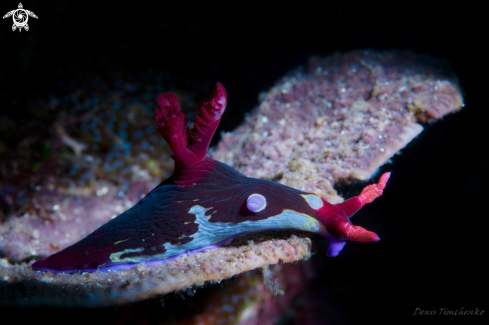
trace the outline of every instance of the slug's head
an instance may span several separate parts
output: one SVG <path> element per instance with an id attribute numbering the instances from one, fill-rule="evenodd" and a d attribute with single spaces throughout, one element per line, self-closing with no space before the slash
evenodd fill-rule
<path id="1" fill-rule="evenodd" d="M 349 199 L 339 204 L 332 204 L 317 196 L 312 194 L 306 195 L 302 195 L 313 209 L 317 211 L 319 217 L 326 229 L 326 233 L 322 234 L 329 240 L 330 245 L 326 255 L 331 256 L 337 256 L 344 246 L 347 240 L 355 241 L 364 243 L 381 241 L 378 235 L 359 226 L 354 226 L 349 219 L 364 205 L 371 202 L 376 198 L 381 195 L 390 176 L 390 171 L 382 175 L 378 184 L 370 185 L 363 189 L 360 195 Z"/>
<path id="2" fill-rule="evenodd" d="M 360 195 L 349 199 L 339 204 L 332 204 L 314 194 L 306 193 L 272 181 L 243 177 L 220 178 L 232 168 L 219 163 L 214 168 L 215 172 L 209 172 L 209 178 L 220 183 L 216 186 L 210 188 L 207 179 L 205 180 L 207 191 L 213 195 L 199 198 L 198 204 L 209 210 L 209 222 L 219 222 L 222 227 L 228 229 L 241 229 L 236 234 L 240 234 L 265 230 L 293 229 L 317 233 L 325 237 L 330 243 L 327 256 L 336 256 L 341 251 L 347 240 L 362 242 L 376 242 L 381 239 L 374 233 L 351 223 L 350 218 L 364 205 L 371 202 L 377 197 L 381 195 L 391 173 L 385 173 L 380 179 L 379 183 L 367 186 Z M 201 194 L 203 189 L 198 190 Z"/>
<path id="3" fill-rule="evenodd" d="M 317 195 L 302 192 L 275 182 L 246 178 L 239 194 L 233 193 L 232 197 L 238 202 L 241 202 L 241 207 L 232 223 L 239 223 L 245 220 L 253 221 L 255 230 L 270 229 L 294 229 L 318 233 L 327 239 L 330 245 L 326 254 L 330 256 L 337 256 L 348 240 L 365 243 L 370 242 L 376 242 L 380 240 L 378 235 L 361 227 L 352 224 L 350 218 L 363 206 L 381 195 L 391 174 L 386 172 L 381 177 L 378 183 L 367 186 L 359 196 L 353 197 L 338 204 L 332 204 Z M 228 195 L 233 191 L 226 189 L 224 195 Z M 226 206 L 225 211 L 231 211 L 230 207 Z M 240 186 L 233 185 L 236 191 Z M 233 204 L 230 200 L 226 204 Z"/>

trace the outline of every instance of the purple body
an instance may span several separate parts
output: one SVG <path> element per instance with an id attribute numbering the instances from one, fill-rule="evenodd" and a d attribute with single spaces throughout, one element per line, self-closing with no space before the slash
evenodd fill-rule
<path id="1" fill-rule="evenodd" d="M 175 166 L 173 175 L 154 189 L 136 205 L 102 226 L 82 240 L 51 256 L 32 265 L 34 269 L 56 272 L 70 272 L 85 271 L 90 272 L 130 268 L 141 264 L 149 266 L 160 264 L 180 256 L 214 248 L 229 242 L 237 236 L 266 229 L 295 229 L 317 232 L 332 240 L 329 255 L 334 256 L 340 251 L 347 239 L 366 242 L 379 240 L 377 235 L 360 227 L 351 225 L 349 219 L 357 210 L 381 194 L 389 176 L 382 176 L 380 183 L 366 188 L 361 195 L 336 205 L 331 204 L 313 194 L 303 192 L 272 181 L 246 177 L 230 167 L 206 156 L 209 144 L 226 106 L 227 95 L 221 84 L 217 83 L 216 89 L 199 111 L 192 129 L 187 129 L 187 119 L 181 111 L 176 96 L 170 93 L 163 94 L 158 98 L 159 109 L 155 109 L 159 131 L 172 149 Z"/>

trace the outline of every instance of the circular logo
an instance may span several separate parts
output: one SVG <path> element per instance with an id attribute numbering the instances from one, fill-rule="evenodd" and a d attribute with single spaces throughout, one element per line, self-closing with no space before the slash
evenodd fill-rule
<path id="1" fill-rule="evenodd" d="M 17 9 L 13 15 L 13 20 L 15 25 L 20 28 L 24 27 L 27 23 L 28 19 L 28 16 L 25 10 L 21 9 Z"/>

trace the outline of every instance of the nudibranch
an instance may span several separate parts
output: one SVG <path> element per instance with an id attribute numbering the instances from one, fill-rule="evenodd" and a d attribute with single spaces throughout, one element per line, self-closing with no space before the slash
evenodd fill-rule
<path id="1" fill-rule="evenodd" d="M 157 101 L 159 108 L 154 108 L 159 131 L 170 147 L 175 165 L 173 175 L 164 181 L 131 208 L 97 229 L 85 238 L 46 259 L 35 262 L 32 267 L 39 270 L 57 272 L 98 271 L 122 269 L 144 264 L 148 266 L 162 263 L 179 256 L 217 247 L 230 242 L 235 237 L 264 230 L 277 230 L 292 229 L 320 234 L 330 241 L 327 256 L 335 256 L 341 251 L 347 240 L 362 242 L 375 242 L 380 240 L 376 234 L 359 226 L 352 225 L 350 217 L 363 206 L 382 194 L 390 173 L 383 174 L 378 184 L 369 185 L 357 196 L 338 204 L 332 204 L 317 196 L 268 180 L 249 178 L 230 167 L 206 156 L 210 142 L 227 104 L 227 94 L 223 86 L 218 82 L 209 100 L 204 102 L 198 113 L 191 129 L 187 127 L 187 118 L 181 110 L 176 95 L 172 93 L 161 94 Z"/>

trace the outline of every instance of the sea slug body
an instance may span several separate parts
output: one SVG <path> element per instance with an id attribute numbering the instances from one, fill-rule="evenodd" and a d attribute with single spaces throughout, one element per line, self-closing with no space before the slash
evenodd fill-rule
<path id="1" fill-rule="evenodd" d="M 176 95 L 169 93 L 160 95 L 158 101 L 159 108 L 155 109 L 159 131 L 172 150 L 175 167 L 173 175 L 159 185 L 134 206 L 99 228 L 82 240 L 51 256 L 32 265 L 34 269 L 56 272 L 70 272 L 83 271 L 90 272 L 128 268 L 144 263 L 150 265 L 161 263 L 179 256 L 219 246 L 240 235 L 266 230 L 296 229 L 320 234 L 330 241 L 327 256 L 336 256 L 348 240 L 363 242 L 373 242 L 381 240 L 376 234 L 365 229 L 351 224 L 350 217 L 363 206 L 382 194 L 390 173 L 381 176 L 379 183 L 367 186 L 360 195 L 334 205 L 313 194 L 303 192 L 272 181 L 246 177 L 228 166 L 206 156 L 210 142 L 227 104 L 227 95 L 223 86 L 218 82 L 209 102 L 205 101 L 199 111 L 192 129 L 187 129 L 187 120 L 180 108 Z"/>

